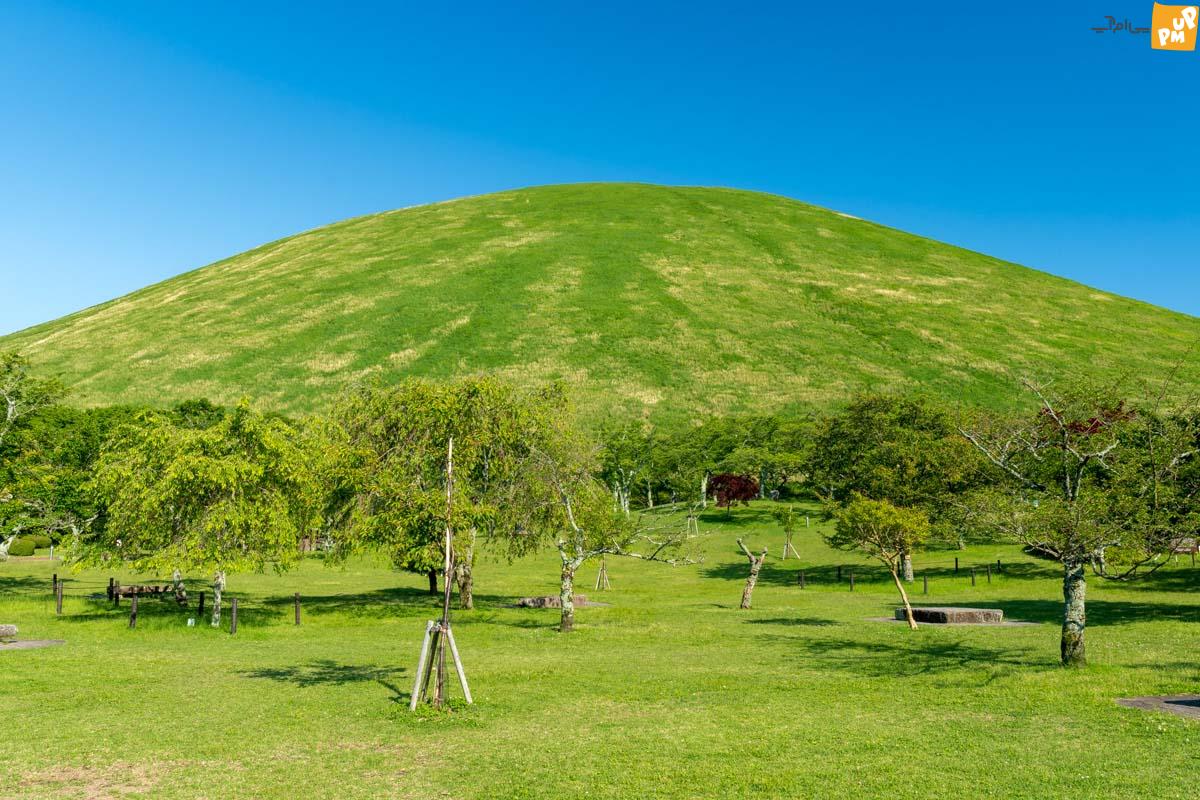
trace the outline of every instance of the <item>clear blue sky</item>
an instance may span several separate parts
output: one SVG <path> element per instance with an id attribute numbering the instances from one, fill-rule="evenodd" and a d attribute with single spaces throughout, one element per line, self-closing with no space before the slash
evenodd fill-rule
<path id="1" fill-rule="evenodd" d="M 531 184 L 603 180 L 734 186 L 780 193 L 988 253 L 1200 316 L 1200 53 L 1152 52 L 1146 36 L 1090 31 L 1107 14 L 1148 26 L 1152 0 L 1050 3 L 779 3 L 446 3 L 309 6 L 303 3 L 45 3 L 0 1 L 0 333 L 27 327 L 285 235 L 358 214 Z"/>

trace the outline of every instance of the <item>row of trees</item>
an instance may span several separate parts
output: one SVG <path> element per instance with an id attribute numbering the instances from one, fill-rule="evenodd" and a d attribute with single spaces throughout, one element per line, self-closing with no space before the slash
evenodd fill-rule
<path id="1" fill-rule="evenodd" d="M 1200 413 L 1192 403 L 1166 404 L 1163 393 L 1144 406 L 1127 405 L 1117 387 L 1084 382 L 1058 386 L 1025 382 L 1030 411 L 1014 414 L 956 413 L 921 400 L 883 396 L 860 398 L 816 427 L 808 478 L 836 521 L 829 545 L 866 551 L 888 566 L 915 628 L 903 581 L 912 581 L 911 553 L 932 541 L 963 543 L 970 537 L 1016 540 L 1033 552 L 1062 564 L 1064 608 L 1060 657 L 1065 665 L 1085 664 L 1086 573 L 1124 582 L 1164 566 L 1173 550 L 1200 530 Z"/>
<path id="2" fill-rule="evenodd" d="M 480 541 L 510 559 L 544 547 L 556 548 L 561 562 L 562 631 L 574 627 L 574 576 L 586 560 L 610 554 L 667 562 L 686 560 L 687 527 L 662 526 L 622 513 L 599 480 L 599 447 L 565 422 L 572 417 L 560 386 L 526 392 L 494 379 L 477 379 L 441 384 L 412 380 L 394 386 L 364 385 L 353 388 L 325 415 L 294 421 L 255 411 L 246 402 L 227 410 L 198 401 L 163 411 L 140 409 L 75 410 L 53 404 L 58 387 L 42 386 L 29 376 L 23 361 L 12 358 L 21 371 L 12 383 L 39 402 L 18 402 L 9 429 L 20 432 L 19 441 L 1 450 L 6 502 L 0 520 L 14 534 L 33 527 L 67 534 L 67 555 L 80 563 L 126 564 L 137 570 L 174 574 L 198 570 L 213 572 L 213 625 L 219 624 L 227 572 L 287 568 L 298 560 L 303 540 L 322 542 L 330 562 L 367 549 L 387 551 L 397 567 L 429 575 L 434 590 L 444 557 L 442 532 L 448 523 L 457 533 L 450 574 L 464 608 L 473 607 L 473 568 Z M 447 443 L 454 444 L 454 506 L 446 506 Z"/>
<path id="3" fill-rule="evenodd" d="M 689 561 L 691 519 L 676 526 L 677 516 L 641 513 L 665 502 L 704 506 L 712 495 L 724 506 L 750 497 L 806 494 L 820 498 L 837 524 L 828 538 L 832 546 L 865 550 L 886 564 L 906 605 L 914 552 L 934 542 L 962 546 L 974 538 L 1009 538 L 1063 564 L 1063 662 L 1084 663 L 1086 573 L 1123 581 L 1158 568 L 1177 544 L 1200 528 L 1200 415 L 1188 403 L 1128 405 L 1114 386 L 1026 384 L 1030 411 L 1010 415 L 956 410 L 910 396 L 867 395 L 826 416 L 729 417 L 670 432 L 630 423 L 603 425 L 594 438 L 571 426 L 566 396 L 558 385 L 528 392 L 491 379 L 355 386 L 327 414 L 296 421 L 254 411 L 247 403 L 228 410 L 199 400 L 164 410 L 121 408 L 78 410 L 56 403 L 64 387 L 32 377 L 21 357 L 0 357 L 0 524 L 10 535 L 35 529 L 69 538 L 72 556 L 84 562 L 122 562 L 147 571 L 213 571 L 215 625 L 227 572 L 248 569 L 287 569 L 298 557 L 300 540 L 322 541 L 331 561 L 365 549 L 384 549 L 398 567 L 429 575 L 433 590 L 443 563 L 442 532 L 447 522 L 458 532 L 451 575 L 464 608 L 473 605 L 474 564 L 481 542 L 508 559 L 547 547 L 559 553 L 562 630 L 573 627 L 574 579 L 584 562 L 610 554 L 670 562 Z M 455 438 L 455 505 L 445 507 L 446 444 Z"/>

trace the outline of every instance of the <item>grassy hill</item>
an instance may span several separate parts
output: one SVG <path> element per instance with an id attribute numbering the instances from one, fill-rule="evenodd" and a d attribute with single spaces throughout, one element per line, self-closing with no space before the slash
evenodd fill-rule
<path id="1" fill-rule="evenodd" d="M 918 386 L 933 394 L 997 406 L 1014 402 L 1013 373 L 1085 369 L 1162 377 L 1200 336 L 1199 320 L 1002 261 L 781 197 L 724 189 L 595 184 L 538 187 L 355 218 L 272 243 L 87 310 L 0 339 L 0 349 L 17 348 L 75 385 L 77 403 L 163 402 L 199 395 L 226 402 L 250 395 L 263 405 L 294 412 L 315 409 L 349 380 L 370 374 L 440 377 L 493 371 L 520 381 L 568 380 L 586 414 L 624 407 L 665 419 L 719 412 L 822 406 L 865 387 Z"/>

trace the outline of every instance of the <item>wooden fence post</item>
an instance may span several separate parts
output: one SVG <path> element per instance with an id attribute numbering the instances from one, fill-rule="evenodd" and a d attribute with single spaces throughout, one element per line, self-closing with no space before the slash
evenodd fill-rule
<path id="1" fill-rule="evenodd" d="M 996 564 L 996 566 L 997 572 L 1002 572 L 1002 566 L 1001 561 L 998 557 Z"/>
<path id="2" fill-rule="evenodd" d="M 923 594 L 928 596 L 928 575 L 923 573 Z"/>
<path id="3" fill-rule="evenodd" d="M 129 622 L 129 628 L 132 629 L 136 627 L 137 620 L 138 600 L 138 594 L 133 594 L 131 601 L 131 610 Z"/>
<path id="4" fill-rule="evenodd" d="M 955 574 L 958 574 L 959 570 L 959 558 L 955 556 L 955 563 L 954 570 Z"/>
<path id="5" fill-rule="evenodd" d="M 838 564 L 837 569 L 837 580 L 839 583 L 842 579 L 842 566 Z"/>
<path id="6" fill-rule="evenodd" d="M 52 573 L 52 592 L 57 593 L 58 582 L 58 578 L 57 573 Z"/>
<path id="7" fill-rule="evenodd" d="M 295 625 L 298 626 L 301 624 L 301 608 L 300 593 L 296 592 L 294 598 L 294 609 Z"/>
<path id="8" fill-rule="evenodd" d="M 111 576 L 108 581 L 107 594 L 108 599 L 111 601 L 113 597 L 114 584 L 114 580 Z"/>
<path id="9" fill-rule="evenodd" d="M 238 603 L 237 598 L 231 598 L 231 622 L 230 631 L 231 635 L 237 633 L 237 623 L 238 617 L 237 613 L 238 609 Z"/>
<path id="10" fill-rule="evenodd" d="M 63 585 L 62 581 L 57 580 L 57 576 L 55 576 L 55 588 L 56 610 L 56 616 L 62 616 L 63 596 Z"/>
<path id="11" fill-rule="evenodd" d="M 799 587 L 802 589 L 805 589 L 805 574 L 803 570 L 800 570 L 798 576 Z"/>
<path id="12" fill-rule="evenodd" d="M 971 580 L 971 586 L 976 586 L 976 568 L 972 567 L 970 572 Z"/>
<path id="13" fill-rule="evenodd" d="M 852 570 L 849 574 L 849 591 L 853 592 L 855 585 L 855 578 Z"/>
<path id="14" fill-rule="evenodd" d="M 117 582 L 114 583 L 113 593 L 113 597 L 114 607 L 119 607 L 120 603 L 120 598 L 121 586 L 118 580 Z"/>
<path id="15" fill-rule="evenodd" d="M 987 581 L 990 585 L 992 577 L 992 570 L 990 562 L 987 566 L 986 575 L 987 577 Z"/>
<path id="16" fill-rule="evenodd" d="M 202 617 L 204 612 L 205 598 L 205 592 L 201 591 L 199 594 L 197 617 L 198 618 Z"/>

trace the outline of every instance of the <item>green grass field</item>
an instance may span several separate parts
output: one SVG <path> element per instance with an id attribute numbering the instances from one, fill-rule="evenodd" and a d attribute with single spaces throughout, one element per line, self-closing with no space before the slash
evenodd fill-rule
<path id="1" fill-rule="evenodd" d="M 102 590 L 109 573 L 91 571 L 69 576 L 63 617 L 55 618 L 49 576 L 62 565 L 18 559 L 0 565 L 0 621 L 20 624 L 23 638 L 65 638 L 66 646 L 0 653 L 0 687 L 5 735 L 0 737 L 0 796 L 7 798 L 104 797 L 188 798 L 780 798 L 1195 798 L 1200 723 L 1116 706 L 1116 697 L 1200 689 L 1200 570 L 1184 561 L 1137 585 L 1090 584 L 1089 668 L 1073 672 L 1056 666 L 1060 586 L 1055 567 L 1004 545 L 928 553 L 917 559 L 917 571 L 931 576 L 930 603 L 997 606 L 1036 627 L 920 629 L 869 621 L 892 612 L 897 599 L 879 569 L 823 547 L 814 528 L 797 535 L 803 561 L 778 561 L 783 537 L 769 523 L 767 503 L 703 518 L 705 563 L 677 568 L 610 558 L 610 607 L 580 609 L 576 633 L 556 634 L 557 611 L 507 609 L 516 596 L 556 591 L 556 558 L 548 553 L 509 565 L 486 561 L 478 567 L 477 610 L 457 614 L 455 628 L 478 703 L 447 714 L 406 711 L 420 636 L 435 607 L 419 576 L 396 573 L 365 560 L 330 570 L 314 559 L 290 575 L 232 575 L 228 592 L 241 602 L 238 634 L 185 625 L 187 614 L 168 602 L 142 600 L 137 630 L 127 628 L 128 600 L 119 609 L 84 596 Z M 733 537 L 772 549 L 750 612 L 736 609 L 747 568 Z M 965 568 L 998 560 L 1005 571 L 972 587 Z M 837 563 L 856 570 L 856 591 L 833 581 Z M 304 595 L 304 625 L 291 625 L 291 594 Z M 809 588 L 795 585 L 802 564 Z M 595 580 L 594 563 L 580 582 Z"/>
<path id="2" fill-rule="evenodd" d="M 315 411 L 350 380 L 368 375 L 446 377 L 488 372 L 528 383 L 564 378 L 573 388 L 585 416 L 620 409 L 666 421 L 717 413 L 823 407 L 863 388 L 916 387 L 944 398 L 996 407 L 1016 402 L 1016 375 L 1090 371 L 1162 379 L 1200 337 L 1200 320 L 1086 287 L 1057 277 L 785 198 L 737 190 L 620 184 L 539 187 L 372 215 L 338 223 L 269 244 L 73 315 L 0 339 L 0 349 L 22 349 L 44 372 L 61 374 L 74 389 L 72 403 L 163 403 L 198 396 L 231 403 L 246 395 L 263 406 L 290 412 Z M 1200 389 L 1195 370 L 1183 372 L 1184 383 Z"/>

